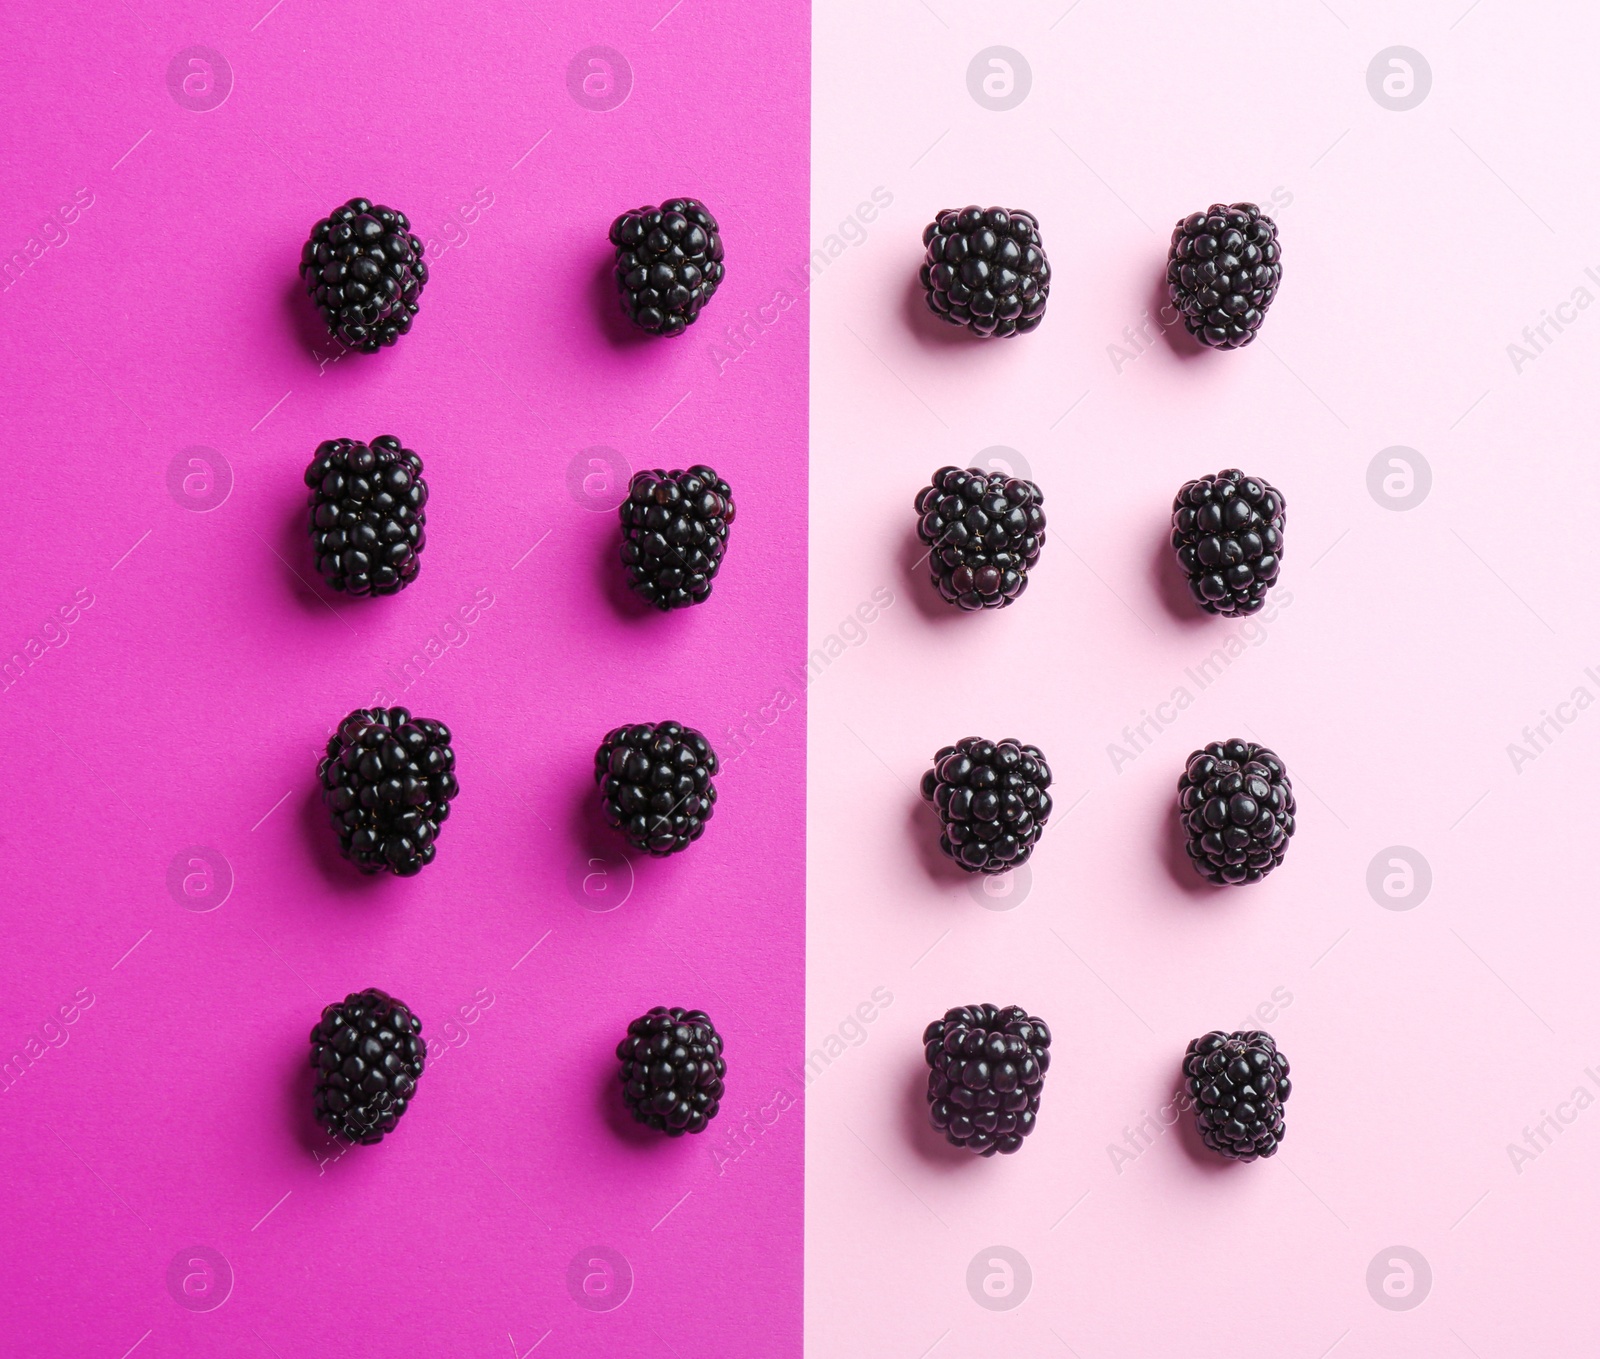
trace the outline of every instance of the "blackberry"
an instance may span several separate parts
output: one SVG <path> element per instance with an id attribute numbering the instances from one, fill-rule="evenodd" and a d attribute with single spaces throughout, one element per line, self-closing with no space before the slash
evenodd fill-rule
<path id="1" fill-rule="evenodd" d="M 1279 286 L 1282 272 L 1277 226 L 1252 202 L 1228 205 L 1214 204 L 1179 221 L 1173 232 L 1167 271 L 1168 294 L 1190 334 L 1210 347 L 1231 349 L 1243 347 L 1253 341 Z"/>
<path id="2" fill-rule="evenodd" d="M 923 1038 L 929 1068 L 928 1093 L 931 1124 L 952 1144 L 985 1156 L 1015 1153 L 1036 1124 L 1044 1079 L 1050 1065 L 1050 1033 L 1044 1022 L 1017 1006 L 1001 1008 L 986 1004 L 953 1008 L 927 1026 Z"/>
<path id="3" fill-rule="evenodd" d="M 724 1091 L 725 1062 L 722 1056 L 723 1040 L 704 1011 L 657 1006 L 629 1024 L 627 1036 L 617 1046 L 624 1100 L 635 1120 L 673 1137 L 703 1132 L 717 1114 Z"/>
<path id="4" fill-rule="evenodd" d="M 1188 1043 L 1184 1068 L 1202 1140 L 1208 1148 L 1226 1157 L 1246 1161 L 1275 1154 L 1285 1134 L 1283 1105 L 1290 1096 L 1289 1064 L 1269 1034 L 1255 1030 L 1234 1032 L 1213 1031 Z"/>
<path id="5" fill-rule="evenodd" d="M 422 241 L 411 233 L 405 214 L 357 196 L 316 224 L 302 250 L 300 273 L 332 336 L 348 347 L 370 353 L 393 344 L 410 329 L 428 273 Z"/>
<path id="6" fill-rule="evenodd" d="M 675 198 L 656 207 L 648 205 L 618 216 L 610 227 L 609 239 L 617 251 L 614 272 L 623 309 L 637 327 L 654 335 L 677 336 L 693 323 L 724 277 L 724 249 L 716 221 L 703 204 L 693 198 Z"/>
<path id="7" fill-rule="evenodd" d="M 1295 828 L 1295 800 L 1287 771 L 1273 751 L 1251 742 L 1235 739 L 1211 744 L 1191 755 L 1179 782 L 1179 816 L 1187 835 L 1186 850 L 1197 872 L 1216 885 L 1235 885 L 1258 882 L 1282 862 Z"/>
<path id="8" fill-rule="evenodd" d="M 414 718 L 406 708 L 358 709 L 349 714 L 329 741 L 318 771 L 328 809 L 345 855 L 366 874 L 387 870 L 403 877 L 413 876 L 434 859 L 438 832 L 459 789 L 450 732 L 442 722 Z"/>
<path id="9" fill-rule="evenodd" d="M 919 273 L 930 310 L 952 324 L 964 326 L 979 337 L 1004 337 L 1031 331 L 1042 322 L 1049 291 L 1050 271 L 1036 219 L 1027 212 L 972 206 L 959 210 L 944 210 L 924 229 L 925 261 Z"/>
<path id="10" fill-rule="evenodd" d="M 1050 814 L 1053 803 L 1047 791 L 1052 775 L 1040 749 L 1008 738 L 997 743 L 974 737 L 938 750 L 933 767 L 922 776 L 921 795 L 933 805 L 943 825 L 939 847 L 966 871 L 998 875 L 1028 860 Z"/>
<path id="11" fill-rule="evenodd" d="M 736 513 L 730 486 L 709 466 L 697 465 L 685 471 L 656 469 L 638 472 L 631 478 L 629 494 L 619 508 L 623 538 L 620 554 L 632 589 L 662 611 L 697 604 L 708 597 L 726 549 L 728 534 Z"/>
<path id="12" fill-rule="evenodd" d="M 660 857 L 680 852 L 701 835 L 714 810 L 717 794 L 712 779 L 719 769 L 717 756 L 702 733 L 674 721 L 621 726 L 608 733 L 595 754 L 595 779 L 601 790 L 605 819 L 639 849 Z"/>
<path id="13" fill-rule="evenodd" d="M 396 593 L 416 578 L 425 541 L 425 510 L 428 494 L 420 457 L 387 434 L 367 444 L 345 438 L 321 442 L 303 477 L 309 489 L 310 534 L 320 573 L 331 588 L 355 595 L 388 595 Z"/>
<path id="14" fill-rule="evenodd" d="M 1006 607 L 1020 596 L 1027 586 L 1029 569 L 1036 564 L 1046 537 L 1042 493 L 1033 482 L 1001 474 L 949 466 L 939 469 L 916 499 L 919 538 L 932 549 L 929 555 L 932 578 L 942 597 L 964 610 Z"/>
<path id="15" fill-rule="evenodd" d="M 379 989 L 369 988 L 326 1007 L 310 1034 L 312 1067 L 316 1070 L 314 1105 L 316 1119 L 331 1135 L 351 1143 L 374 1144 L 394 1130 L 412 1098 L 425 1065 L 426 1045 L 421 1035 L 421 1020 L 404 1005 Z"/>
<path id="16" fill-rule="evenodd" d="M 1264 480 L 1245 476 L 1239 469 L 1226 469 L 1212 476 L 1186 482 L 1173 501 L 1172 542 L 1196 602 L 1209 613 L 1232 617 L 1258 612 L 1280 572 L 1286 511 L 1283 495 Z"/>

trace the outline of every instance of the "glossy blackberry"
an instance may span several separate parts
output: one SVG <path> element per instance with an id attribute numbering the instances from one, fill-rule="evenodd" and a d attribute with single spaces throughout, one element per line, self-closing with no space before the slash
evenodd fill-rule
<path id="1" fill-rule="evenodd" d="M 1050 1033 L 1044 1022 L 1016 1006 L 1001 1008 L 986 1004 L 951 1008 L 924 1031 L 925 1058 L 930 1069 L 928 1092 L 931 1124 L 952 1144 L 985 1156 L 1015 1153 L 1035 1127 L 1044 1080 L 1050 1064 Z"/>
<path id="2" fill-rule="evenodd" d="M 316 1070 L 314 1105 L 316 1119 L 331 1135 L 350 1142 L 374 1144 L 393 1131 L 408 1106 L 424 1068 L 426 1053 L 421 1021 L 406 1006 L 377 989 L 369 988 L 326 1007 L 310 1034 L 312 1067 Z"/>
<path id="3" fill-rule="evenodd" d="M 1049 291 L 1050 271 L 1036 219 L 1026 211 L 973 207 L 942 211 L 923 233 L 926 256 L 919 275 L 931 310 L 948 322 L 966 327 L 979 337 L 1003 337 L 1032 331 L 1042 322 Z"/>
<path id="4" fill-rule="evenodd" d="M 997 743 L 974 737 L 938 750 L 933 767 L 922 776 L 921 793 L 933 805 L 943 825 L 939 847 L 966 871 L 1000 874 L 1028 860 L 1053 808 L 1049 792 L 1051 773 L 1040 749 L 1008 738 Z"/>
<path id="5" fill-rule="evenodd" d="M 1045 541 L 1042 493 L 1034 482 L 1001 474 L 948 466 L 938 470 L 916 499 L 919 538 L 932 549 L 929 556 L 932 578 L 942 597 L 964 610 L 1006 607 L 1022 594 Z"/>
<path id="6" fill-rule="evenodd" d="M 328 809 L 345 855 L 366 874 L 388 870 L 402 877 L 414 875 L 434 859 L 437 835 L 458 790 L 450 732 L 443 723 L 413 717 L 406 708 L 357 709 L 348 715 L 330 741 L 318 771 Z"/>
<path id="7" fill-rule="evenodd" d="M 719 771 L 717 756 L 702 733 L 674 721 L 619 727 L 608 733 L 595 754 L 595 777 L 601 791 L 604 813 L 609 824 L 621 831 L 635 847 L 658 857 L 680 852 L 701 836 L 714 811 L 717 794 L 711 777 Z"/>
<path id="8" fill-rule="evenodd" d="M 718 1112 L 724 1092 L 723 1040 L 704 1011 L 657 1006 L 629 1024 L 627 1036 L 617 1046 L 624 1101 L 635 1119 L 672 1137 L 703 1132 Z"/>
<path id="9" fill-rule="evenodd" d="M 617 250 L 614 273 L 624 313 L 643 331 L 664 336 L 677 336 L 697 319 L 703 306 L 711 299 L 724 276 L 724 249 L 716 220 L 699 200 L 678 197 L 656 207 L 648 205 L 621 215 L 612 223 L 608 237 Z"/>
<path id="10" fill-rule="evenodd" d="M 405 214 L 358 197 L 348 201 L 315 225 L 302 251 L 300 271 L 308 292 L 323 317 L 331 335 L 345 345 L 368 353 L 393 344 L 411 328 L 428 274 L 423 244 L 411 231 Z"/>
<path id="11" fill-rule="evenodd" d="M 1248 477 L 1237 469 L 1225 469 L 1217 474 L 1187 482 L 1175 497 L 1172 520 L 1172 542 L 1196 602 L 1209 613 L 1227 616 L 1247 615 L 1259 611 L 1281 568 L 1286 507 L 1282 494 L 1264 480 Z"/>
<path id="12" fill-rule="evenodd" d="M 697 604 L 710 596 L 713 581 L 720 568 L 736 510 L 729 485 L 709 466 L 697 465 L 686 470 L 648 470 L 633 474 L 628 495 L 619 508 L 622 530 L 621 558 L 633 590 L 662 611 Z"/>
<path id="13" fill-rule="evenodd" d="M 1275 1154 L 1285 1134 L 1283 1105 L 1292 1091 L 1288 1063 L 1270 1035 L 1262 1031 L 1212 1032 L 1192 1041 L 1186 1050 L 1185 1073 L 1203 1143 L 1225 1157 L 1246 1161 Z"/>
<path id="14" fill-rule="evenodd" d="M 367 444 L 344 438 L 321 443 L 303 478 L 309 489 L 310 534 L 320 573 L 331 588 L 355 595 L 390 595 L 400 591 L 416 577 L 425 543 L 425 510 L 428 493 L 420 457 L 387 434 Z"/>
<path id="15" fill-rule="evenodd" d="M 1258 882 L 1282 862 L 1295 828 L 1295 800 L 1287 771 L 1273 751 L 1251 742 L 1235 739 L 1211 744 L 1191 755 L 1179 782 L 1179 815 L 1187 835 L 1186 850 L 1197 872 L 1216 885 L 1235 885 Z"/>
<path id="16" fill-rule="evenodd" d="M 1282 273 L 1276 223 L 1251 202 L 1228 205 L 1214 204 L 1179 221 L 1173 232 L 1167 272 L 1168 294 L 1190 334 L 1210 347 L 1230 349 L 1243 347 L 1253 341 L 1277 292 Z"/>

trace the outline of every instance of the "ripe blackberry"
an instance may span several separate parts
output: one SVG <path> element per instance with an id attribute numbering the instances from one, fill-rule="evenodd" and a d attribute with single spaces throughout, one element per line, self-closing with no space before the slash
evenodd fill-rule
<path id="1" fill-rule="evenodd" d="M 345 438 L 321 442 L 303 478 L 310 489 L 310 533 L 320 573 L 331 588 L 355 595 L 391 595 L 406 587 L 417 574 L 425 538 L 427 489 L 420 457 L 386 434 L 367 444 Z"/>
<path id="2" fill-rule="evenodd" d="M 723 1040 L 704 1011 L 657 1006 L 629 1024 L 627 1036 L 617 1046 L 624 1101 L 635 1119 L 672 1137 L 703 1132 L 718 1112 L 724 1092 L 725 1061 L 722 1056 Z"/>
<path id="3" fill-rule="evenodd" d="M 1214 475 L 1185 483 L 1174 500 L 1172 542 L 1196 602 L 1209 613 L 1232 617 L 1258 612 L 1280 572 L 1286 511 L 1283 495 L 1262 479 L 1247 477 L 1237 469 L 1226 469 Z"/>
<path id="4" fill-rule="evenodd" d="M 708 597 L 726 549 L 729 529 L 736 511 L 729 485 L 709 466 L 697 465 L 686 470 L 647 470 L 633 474 L 628 495 L 619 508 L 623 537 L 620 555 L 633 590 L 662 611 L 697 604 Z"/>
<path id="5" fill-rule="evenodd" d="M 1037 562 L 1046 536 L 1042 493 L 1033 482 L 1001 474 L 948 466 L 938 470 L 916 499 L 919 538 L 932 549 L 929 555 L 932 578 L 942 597 L 964 610 L 1007 607 L 1026 589 L 1029 569 Z"/>
<path id="6" fill-rule="evenodd" d="M 406 708 L 357 709 L 348 715 L 330 741 L 318 771 L 328 808 L 345 855 L 366 874 L 387 870 L 403 877 L 414 875 L 434 859 L 438 832 L 459 789 L 450 732 L 442 722 L 414 718 Z"/>
<path id="7" fill-rule="evenodd" d="M 1229 1158 L 1249 1161 L 1276 1153 L 1285 1133 L 1283 1106 L 1290 1094 L 1289 1064 L 1269 1034 L 1261 1031 L 1211 1032 L 1189 1043 L 1184 1066 L 1202 1140 L 1207 1147 Z"/>
<path id="8" fill-rule="evenodd" d="M 919 275 L 931 310 L 950 323 L 965 326 L 979 337 L 1003 337 L 1031 331 L 1041 323 L 1049 292 L 1050 271 L 1036 219 L 1024 211 L 970 206 L 960 210 L 944 210 L 923 231 L 926 258 Z"/>
<path id="9" fill-rule="evenodd" d="M 404 1005 L 378 989 L 370 988 L 327 1006 L 311 1032 L 311 1065 L 316 1070 L 314 1105 L 316 1119 L 331 1135 L 353 1143 L 374 1144 L 394 1130 L 414 1094 L 425 1064 L 426 1045 L 421 1035 L 421 1020 Z"/>
<path id="10" fill-rule="evenodd" d="M 1015 1153 L 1035 1126 L 1045 1076 L 1050 1064 L 1050 1033 L 1044 1022 L 1016 1006 L 1001 1008 L 985 1004 L 952 1008 L 927 1026 L 923 1038 L 929 1071 L 928 1096 L 931 1123 L 952 1144 L 985 1156 Z"/>
<path id="11" fill-rule="evenodd" d="M 617 251 L 614 272 L 623 309 L 638 328 L 662 336 L 677 336 L 698 318 L 701 308 L 711 299 L 724 276 L 724 251 L 716 220 L 701 202 L 691 198 L 676 198 L 655 207 L 648 205 L 621 215 L 610 226 L 609 239 Z"/>
<path id="12" fill-rule="evenodd" d="M 1254 339 L 1279 286 L 1282 272 L 1277 229 L 1274 221 L 1251 202 L 1215 205 L 1180 220 L 1173 231 L 1167 274 L 1169 296 L 1190 334 L 1208 346 L 1228 349 L 1244 347 Z"/>
<path id="13" fill-rule="evenodd" d="M 922 776 L 921 795 L 933 805 L 943 825 L 939 847 L 966 871 L 998 875 L 1028 860 L 1050 815 L 1052 802 L 1047 790 L 1052 776 L 1041 750 L 1008 738 L 997 743 L 974 737 L 938 750 L 933 767 Z"/>
<path id="14" fill-rule="evenodd" d="M 1235 739 L 1211 744 L 1191 755 L 1179 782 L 1179 815 L 1187 835 L 1187 852 L 1197 872 L 1216 885 L 1234 885 L 1257 882 L 1282 863 L 1295 827 L 1295 800 L 1287 771 L 1273 751 L 1251 742 Z"/>
<path id="15" fill-rule="evenodd" d="M 322 315 L 331 335 L 347 346 L 370 353 L 391 345 L 410 329 L 428 273 L 422 241 L 410 232 L 405 214 L 357 196 L 316 224 L 303 248 L 300 269 L 306 288 Z"/>
<path id="16" fill-rule="evenodd" d="M 622 832 L 635 847 L 658 857 L 680 852 L 701 836 L 714 811 L 717 794 L 711 779 L 719 768 L 716 754 L 702 733 L 674 721 L 621 726 L 608 733 L 595 754 L 595 773 L 608 823 Z"/>

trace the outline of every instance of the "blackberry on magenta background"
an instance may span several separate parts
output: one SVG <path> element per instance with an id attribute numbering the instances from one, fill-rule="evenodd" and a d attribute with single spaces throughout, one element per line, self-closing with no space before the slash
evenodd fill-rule
<path id="1" fill-rule="evenodd" d="M 302 251 L 300 274 L 331 335 L 349 347 L 370 353 L 394 344 L 411 327 L 428 274 L 422 241 L 412 234 L 405 214 L 358 197 L 348 201 L 315 225 Z"/>
<path id="2" fill-rule="evenodd" d="M 636 473 L 619 511 L 622 528 L 621 558 L 631 587 L 645 600 L 664 611 L 703 602 L 711 593 L 713 581 L 721 566 L 736 509 L 729 484 L 709 466 L 697 465 L 686 470 L 649 470 Z"/>
<path id="3" fill-rule="evenodd" d="M 931 1123 L 951 1144 L 985 1156 L 1015 1153 L 1036 1124 L 1045 1075 L 1049 1068 L 1051 1035 L 1045 1023 L 1021 1008 L 984 1004 L 953 1008 L 927 1026 L 923 1036 L 926 1061 L 930 1069 L 927 1091 Z"/>
<path id="4" fill-rule="evenodd" d="M 365 873 L 390 871 L 402 877 L 415 875 L 435 857 L 436 839 L 458 789 L 450 732 L 443 723 L 413 717 L 406 708 L 357 709 L 346 717 L 329 743 L 318 770 L 324 798 L 345 855 Z"/>
<path id="5" fill-rule="evenodd" d="M 919 273 L 929 307 L 936 315 L 981 337 L 1005 337 L 1028 332 L 1041 324 L 1049 294 L 1050 268 L 1034 215 L 1014 209 L 968 207 L 943 211 L 924 229 L 925 260 Z"/>
<path id="6" fill-rule="evenodd" d="M 420 457 L 387 434 L 367 444 L 345 438 L 321 443 L 304 475 L 309 494 L 310 533 L 319 572 L 331 588 L 354 595 L 393 595 L 416 578 L 425 542 L 425 510 L 428 494 Z"/>
<path id="7" fill-rule="evenodd" d="M 678 197 L 656 207 L 647 206 L 619 215 L 611 225 L 609 238 L 616 251 L 614 274 L 623 310 L 640 330 L 663 336 L 677 336 L 693 323 L 724 277 L 724 249 L 717 222 L 701 201 Z"/>
<path id="8" fill-rule="evenodd" d="M 934 807 L 943 827 L 939 845 L 944 853 L 969 872 L 1000 874 L 1027 861 L 1051 813 L 1050 770 L 1040 749 L 1009 738 L 996 742 L 974 737 L 940 749 L 921 783 L 922 797 Z"/>
<path id="9" fill-rule="evenodd" d="M 1275 1154 L 1285 1135 L 1284 1106 L 1291 1092 L 1288 1063 L 1269 1033 L 1253 1031 L 1212 1031 L 1189 1043 L 1183 1068 L 1204 1145 L 1227 1158 L 1248 1161 Z"/>
<path id="10" fill-rule="evenodd" d="M 1236 885 L 1257 882 L 1282 863 L 1295 827 L 1295 799 L 1285 765 L 1271 750 L 1252 742 L 1236 739 L 1209 745 L 1191 756 L 1179 781 L 1179 813 L 1187 838 L 1186 850 L 1197 872 L 1216 885 Z"/>
<path id="11" fill-rule="evenodd" d="M 1007 607 L 1022 594 L 1046 538 L 1042 491 L 1031 481 L 1002 474 L 947 466 L 934 473 L 931 484 L 920 491 L 916 499 L 919 539 L 930 547 L 929 560 L 932 578 L 942 597 L 964 610 Z"/>
<path id="12" fill-rule="evenodd" d="M 399 1001 L 371 987 L 326 1007 L 310 1034 L 311 1064 L 315 1071 L 314 1107 L 316 1119 L 331 1135 L 350 1142 L 374 1144 L 393 1131 L 408 1106 L 424 1068 L 426 1053 L 420 1019 Z"/>
<path id="13" fill-rule="evenodd" d="M 1172 519 L 1172 542 L 1196 603 L 1209 613 L 1226 616 L 1247 615 L 1259 611 L 1281 568 L 1286 511 L 1283 495 L 1263 479 L 1249 477 L 1237 469 L 1229 469 L 1185 483 L 1175 498 Z"/>
<path id="14" fill-rule="evenodd" d="M 621 726 L 608 733 L 595 754 L 595 779 L 600 788 L 604 814 L 609 824 L 618 829 L 635 847 L 658 857 L 680 852 L 701 836 L 714 811 L 717 794 L 711 777 L 718 772 L 718 760 L 708 741 L 699 731 L 674 721 Z"/>
<path id="15" fill-rule="evenodd" d="M 705 1012 L 657 1006 L 629 1024 L 627 1033 L 617 1048 L 624 1101 L 635 1119 L 672 1137 L 703 1132 L 720 1109 L 726 1071 L 722 1039 Z"/>
<path id="16" fill-rule="evenodd" d="M 1282 272 L 1276 223 L 1252 203 L 1214 204 L 1179 221 L 1173 232 L 1167 271 L 1168 293 L 1189 334 L 1211 348 L 1240 349 L 1254 340 L 1280 285 Z"/>

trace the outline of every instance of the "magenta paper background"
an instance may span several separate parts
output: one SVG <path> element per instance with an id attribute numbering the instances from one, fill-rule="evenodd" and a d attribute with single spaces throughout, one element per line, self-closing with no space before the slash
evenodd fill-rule
<path id="1" fill-rule="evenodd" d="M 0 497 L 0 650 L 23 655 L 0 694 L 8 806 L 0 1050 L 23 1055 L 0 1099 L 0 1274 L 7 1353 L 32 1356 L 525 1355 L 798 1354 L 800 1341 L 801 1186 L 804 708 L 772 705 L 805 640 L 806 304 L 770 305 L 807 248 L 807 9 L 716 4 L 471 5 L 155 4 L 67 4 L 9 21 L 0 93 L 5 165 L 0 247 L 23 256 L 0 287 L 7 495 Z M 462 789 L 433 866 L 413 881 L 363 880 L 340 861 L 315 795 L 314 762 L 333 723 L 382 694 L 454 728 Z M 320 438 L 389 432 L 422 453 L 432 493 L 420 580 L 387 601 L 329 597 L 307 559 L 300 474 Z M 604 468 L 712 463 L 734 483 L 739 511 L 726 568 L 707 607 L 643 617 L 620 589 Z M 404 209 L 429 245 L 432 273 L 413 332 L 390 352 L 339 357 L 298 289 L 298 250 L 315 219 L 357 192 Z M 432 1054 L 415 1103 L 391 1140 L 338 1157 L 310 1122 L 306 1033 L 323 1005 L 367 984 L 387 987 L 421 1013 Z M 677 860 L 626 865 L 589 815 L 592 750 L 612 724 L 671 716 L 702 727 L 725 757 L 718 812 L 703 841 Z M 699 328 L 674 343 L 641 343 L 621 331 L 610 290 L 605 229 L 619 210 L 684 192 L 704 197 L 725 225 L 729 278 Z M 702 1138 L 638 1136 L 616 1108 L 613 1048 L 627 1021 L 656 1002 L 706 1007 L 725 1035 L 730 1069 L 724 1117 Z M 231 493 L 212 509 L 196 456 Z M 584 1275 L 619 1309 L 581 1307 Z"/>
<path id="2" fill-rule="evenodd" d="M 808 1353 L 816 1359 L 878 1355 L 1139 1359 L 1186 1354 L 1487 1359 L 1592 1353 L 1600 1109 L 1595 832 L 1600 728 L 1594 391 L 1600 355 L 1600 191 L 1593 69 L 1600 19 L 1582 8 L 1447 0 L 1336 0 L 1227 6 L 1063 0 L 997 5 L 827 2 L 816 12 L 814 223 L 839 246 L 813 288 L 813 483 L 852 491 L 812 525 L 811 636 L 842 639 L 812 687 L 808 1050 L 822 1053 L 807 1098 Z M 949 1150 L 926 1127 L 921 1029 L 949 1005 L 1026 1004 L 1052 1023 L 1057 1043 L 1035 1135 L 1016 1157 L 980 1161 Z M 991 617 L 951 617 L 914 565 L 913 494 L 943 462 L 1025 465 L 1044 489 L 1048 539 L 1025 597 Z M 1019 892 L 988 897 L 942 863 L 915 785 L 937 747 L 971 733 L 1035 740 L 1052 760 L 1057 808 Z M 914 281 L 922 228 L 937 210 L 970 202 L 1032 209 L 1055 271 L 1047 316 L 1036 334 L 978 347 L 928 316 Z M 1219 198 L 1254 198 L 1283 228 L 1285 281 L 1258 344 L 1222 355 L 1161 334 L 1158 305 L 1172 223 Z M 1301 819 L 1284 866 L 1259 886 L 1217 893 L 1193 875 L 1174 836 L 1175 779 L 1192 749 L 1235 734 L 1266 741 L 1288 762 Z M 1270 612 L 1247 622 L 1206 619 L 1190 606 L 1166 544 L 1171 500 L 1182 481 L 1233 464 L 1274 480 L 1288 498 L 1285 570 Z M 1252 1165 L 1219 1165 L 1169 1107 L 1186 1042 L 1208 1029 L 1262 1026 L 1276 1034 L 1295 1069 L 1282 1154 Z M 999 1245 L 1024 1259 L 1003 1311 L 981 1289 Z M 855 611 L 883 587 L 896 601 L 863 625 Z M 984 107 L 983 80 L 1012 104 Z"/>

